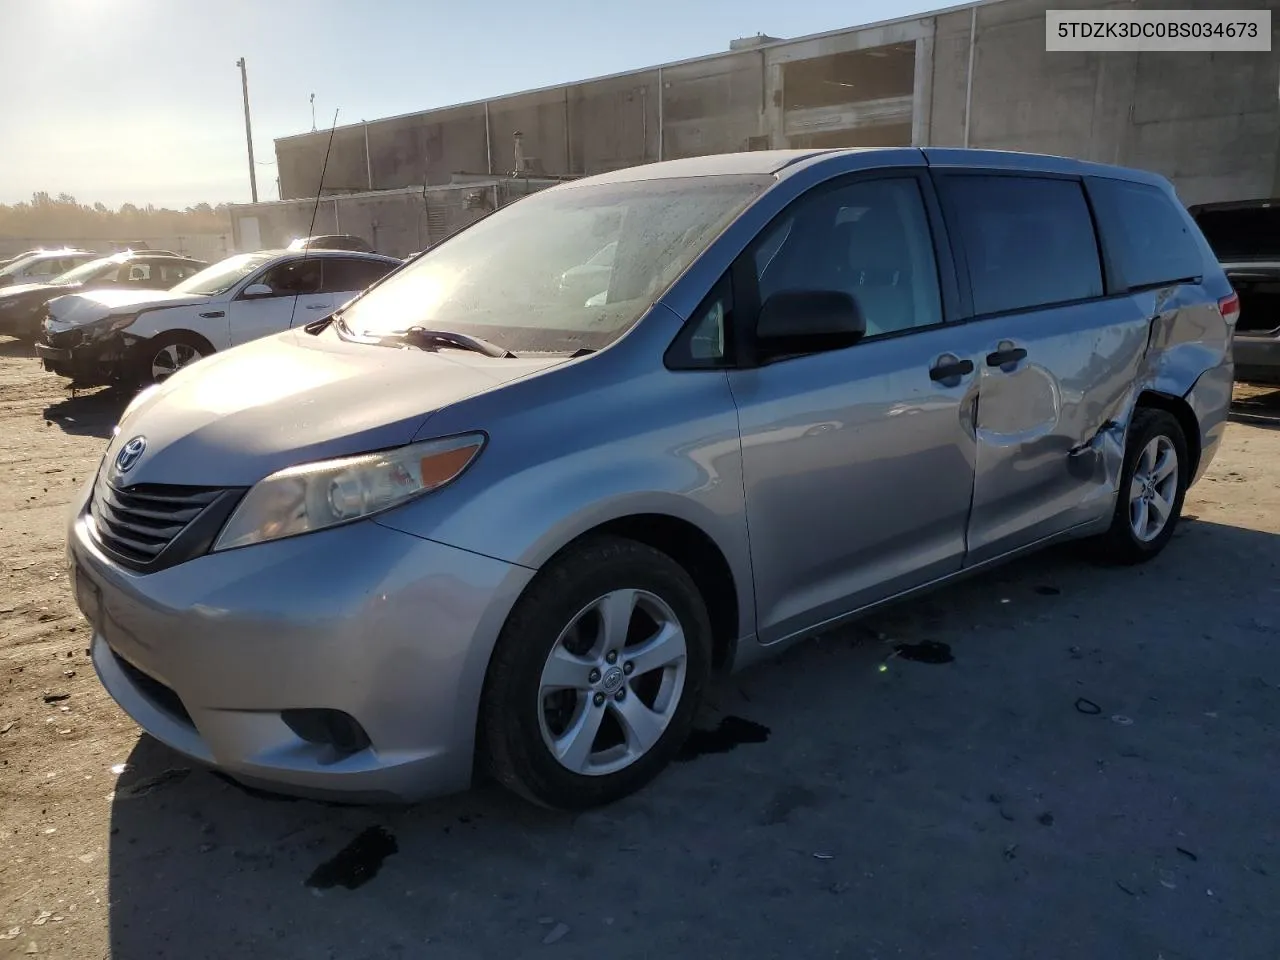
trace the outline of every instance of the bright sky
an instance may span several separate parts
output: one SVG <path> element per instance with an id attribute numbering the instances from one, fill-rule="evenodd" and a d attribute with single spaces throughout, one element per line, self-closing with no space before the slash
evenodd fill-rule
<path id="1" fill-rule="evenodd" d="M 310 93 L 315 93 L 317 124 L 351 123 L 631 69 L 726 50 L 731 39 L 760 33 L 791 37 L 918 13 L 948 4 L 926 0 L 624 0 L 494 0 L 471 4 L 416 0 L 2 0 L 3 54 L 0 58 L 0 203 L 27 200 L 37 190 L 71 193 L 80 201 L 181 207 L 198 202 L 248 201 L 249 193 L 238 58 L 247 58 L 260 197 L 276 198 L 273 138 L 311 129 Z"/>

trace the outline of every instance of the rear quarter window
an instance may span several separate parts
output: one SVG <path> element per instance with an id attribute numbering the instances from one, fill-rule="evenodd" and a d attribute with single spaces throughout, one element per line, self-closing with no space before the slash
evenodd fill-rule
<path id="1" fill-rule="evenodd" d="M 1079 181 L 1034 176 L 956 174 L 942 178 L 940 185 L 951 230 L 962 242 L 971 287 L 974 314 L 981 315 L 1031 309 L 1099 297 L 1104 293 L 1097 241 L 1088 205 Z"/>
<path id="2" fill-rule="evenodd" d="M 1189 218 L 1166 192 L 1152 185 L 1128 181 L 1102 178 L 1090 178 L 1087 182 L 1104 245 L 1118 275 L 1115 279 L 1120 289 L 1150 287 L 1203 276 L 1204 261 Z"/>

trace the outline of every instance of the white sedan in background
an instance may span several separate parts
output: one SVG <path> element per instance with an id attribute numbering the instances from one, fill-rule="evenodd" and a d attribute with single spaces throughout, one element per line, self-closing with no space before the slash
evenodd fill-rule
<path id="1" fill-rule="evenodd" d="M 214 352 L 322 319 L 403 263 L 396 258 L 359 252 L 310 250 L 303 252 L 268 251 L 232 256 L 196 274 L 167 291 L 100 290 L 60 297 L 50 302 L 36 350 L 46 369 L 86 386 L 118 383 L 130 386 L 160 382 L 184 366 Z"/>

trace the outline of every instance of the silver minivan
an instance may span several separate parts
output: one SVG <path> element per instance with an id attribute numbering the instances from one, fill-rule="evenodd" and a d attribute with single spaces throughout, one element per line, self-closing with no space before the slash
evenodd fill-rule
<path id="1" fill-rule="evenodd" d="M 582 808 L 619 799 L 652 780 L 682 745 L 709 681 L 869 609 L 1065 538 L 1091 538 L 1103 559 L 1128 564 L 1155 557 L 1172 537 L 1187 487 L 1203 473 L 1222 439 L 1232 386 L 1231 342 L 1239 301 L 1168 181 L 1150 174 L 1058 158 L 996 152 L 903 148 L 749 153 L 665 162 L 565 183 L 499 210 L 404 266 L 326 319 L 205 358 L 135 399 L 73 510 L 68 551 L 77 602 L 93 627 L 92 657 L 104 687 L 153 737 L 250 785 L 353 800 L 412 799 L 464 789 L 480 770 L 542 805 Z M 615 254 L 592 291 L 559 279 L 612 243 Z"/>

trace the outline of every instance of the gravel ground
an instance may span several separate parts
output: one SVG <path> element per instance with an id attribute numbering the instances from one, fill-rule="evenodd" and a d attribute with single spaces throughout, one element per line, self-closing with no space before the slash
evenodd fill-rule
<path id="1" fill-rule="evenodd" d="M 1102 570 L 1060 549 L 895 608 L 731 679 L 717 694 L 687 757 L 640 795 L 609 809 L 572 817 L 535 810 L 490 787 L 413 808 L 349 808 L 251 794 L 189 764 L 140 732 L 100 689 L 86 654 L 87 630 L 72 604 L 62 565 L 63 514 L 72 491 L 94 466 L 124 399 L 101 393 L 72 398 L 12 341 L 0 347 L 0 956 L 152 958 L 775 957 L 1275 959 L 1280 942 L 1277 723 L 1280 718 L 1280 428 L 1280 391 L 1240 389 L 1234 424 L 1209 475 L 1188 497 L 1183 526 L 1163 557 L 1140 569 Z"/>

